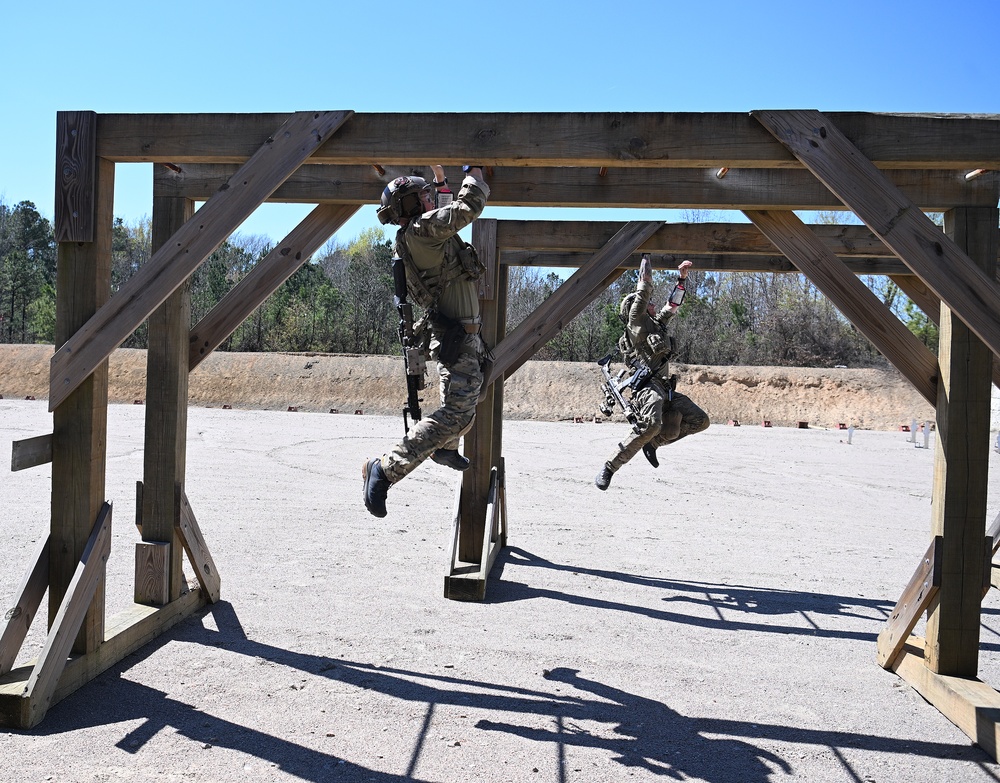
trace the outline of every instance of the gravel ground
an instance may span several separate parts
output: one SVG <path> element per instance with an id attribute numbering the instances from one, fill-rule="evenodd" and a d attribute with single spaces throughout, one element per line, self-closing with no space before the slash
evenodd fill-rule
<path id="1" fill-rule="evenodd" d="M 839 430 L 716 426 L 663 451 L 657 472 L 640 458 L 621 471 L 606 494 L 595 490 L 593 475 L 627 429 L 619 424 L 508 421 L 504 428 L 510 546 L 494 571 L 483 604 L 443 599 L 456 474 L 430 462 L 389 492 L 387 519 L 368 516 L 360 499 L 360 463 L 390 447 L 402 429 L 398 417 L 191 408 L 186 491 L 222 577 L 222 601 L 188 620 L 56 705 L 34 731 L 0 731 L 0 769 L 9 781 L 303 781 L 579 782 L 684 780 L 713 783 L 999 781 L 1000 767 L 904 682 L 874 664 L 876 637 L 928 543 L 933 452 L 903 433 Z M 132 600 L 134 486 L 142 471 L 143 406 L 115 405 L 109 411 L 108 497 L 115 502 L 113 548 L 106 579 L 110 615 Z M 49 471 L 41 467 L 0 476 L 0 594 L 10 600 L 48 521 Z M 51 429 L 44 402 L 0 400 L 0 447 Z M 985 602 L 980 670 L 983 680 L 1000 685 L 1000 603 L 994 590 Z M 41 631 L 33 629 L 20 660 L 37 655 Z M 1000 496 L 992 487 L 988 515 L 995 516 Z"/>

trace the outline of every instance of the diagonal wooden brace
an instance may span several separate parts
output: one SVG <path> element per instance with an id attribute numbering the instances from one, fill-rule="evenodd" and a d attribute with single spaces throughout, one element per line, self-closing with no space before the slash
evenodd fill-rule
<path id="1" fill-rule="evenodd" d="M 18 590 L 18 599 L 14 606 L 6 612 L 7 624 L 0 638 L 0 676 L 10 671 L 44 596 L 48 584 L 49 546 L 50 536 L 46 536 L 40 545 L 30 568 Z"/>
<path id="2" fill-rule="evenodd" d="M 43 649 L 27 682 L 24 696 L 28 706 L 28 725 L 33 726 L 42 720 L 51 702 L 73 644 L 95 592 L 105 572 L 105 564 L 110 553 L 112 505 L 106 502 L 101 508 L 89 539 L 57 613 L 52 623 Z"/>
<path id="3" fill-rule="evenodd" d="M 175 489 L 179 496 L 178 506 L 180 510 L 179 518 L 175 524 L 176 529 L 203 591 L 211 603 L 217 602 L 220 597 L 221 578 L 201 532 L 186 495 L 178 483 Z"/>
<path id="4" fill-rule="evenodd" d="M 556 291 L 497 345 L 494 350 L 495 361 L 489 376 L 485 381 L 484 388 L 519 368 L 604 290 L 622 272 L 617 268 L 657 231 L 664 223 L 655 221 L 643 222 L 636 221 L 625 224 L 586 264 L 560 285 Z"/>
<path id="5" fill-rule="evenodd" d="M 152 313 L 170 296 L 225 239 L 347 120 L 353 111 L 334 112 L 302 112 L 292 115 L 215 195 L 211 198 L 86 323 L 55 352 L 51 361 L 49 410 L 54 410 L 76 388 Z"/>
<path id="6" fill-rule="evenodd" d="M 223 342 L 259 306 L 337 232 L 360 208 L 355 205 L 326 205 L 320 204 L 262 260 L 190 330 L 189 371 L 193 369 Z"/>
<path id="7" fill-rule="evenodd" d="M 849 208 L 995 353 L 1000 353 L 1000 286 L 983 271 L 869 160 L 856 147 L 828 118 L 818 111 L 768 111 L 754 111 L 752 115 Z"/>
<path id="8" fill-rule="evenodd" d="M 745 211 L 744 213 L 754 224 L 849 319 L 910 382 L 934 408 L 937 404 L 937 358 L 822 242 L 792 211 Z"/>
<path id="9" fill-rule="evenodd" d="M 902 650 L 911 632 L 938 592 L 941 582 L 941 557 L 944 541 L 943 536 L 936 536 L 933 540 L 894 608 L 885 627 L 878 637 L 877 648 L 877 661 L 884 669 L 889 669 Z"/>

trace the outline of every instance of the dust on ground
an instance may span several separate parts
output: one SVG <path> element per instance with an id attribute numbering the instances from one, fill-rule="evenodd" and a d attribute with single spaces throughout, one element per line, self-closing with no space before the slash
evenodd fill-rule
<path id="1" fill-rule="evenodd" d="M 901 424 L 933 419 L 933 409 L 896 370 L 837 368 L 811 368 L 674 365 L 679 389 L 703 408 L 714 423 L 762 424 L 766 420 L 774 426 L 808 426 L 836 428 L 841 424 L 869 430 L 897 430 Z M 214 352 L 193 371 L 188 384 L 191 405 L 256 410 L 328 411 L 387 415 L 400 414 L 406 393 L 400 357 L 309 353 L 238 353 Z M 555 421 L 600 418 L 600 371 L 595 363 L 530 361 L 507 379 L 504 389 L 504 418 L 516 420 Z M 12 399 L 47 398 L 52 345 L 4 345 L 0 347 L 0 395 Z M 138 349 L 119 349 L 109 358 L 110 402 L 131 404 L 145 399 L 146 352 Z M 433 370 L 423 396 L 425 409 L 433 409 L 437 393 Z"/>

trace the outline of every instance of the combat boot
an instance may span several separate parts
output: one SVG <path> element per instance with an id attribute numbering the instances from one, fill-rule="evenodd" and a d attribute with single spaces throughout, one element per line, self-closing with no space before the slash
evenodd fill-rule
<path id="1" fill-rule="evenodd" d="M 380 460 L 376 458 L 367 461 L 363 467 L 363 479 L 364 483 L 363 496 L 366 507 L 374 516 L 382 518 L 387 515 L 386 503 L 387 492 L 392 483 L 386 478 Z"/>
<path id="2" fill-rule="evenodd" d="M 651 444 L 647 444 L 642 447 L 642 451 L 644 455 L 653 468 L 659 468 L 659 462 L 656 453 L 656 448 Z"/>
<path id="3" fill-rule="evenodd" d="M 615 471 L 611 467 L 610 463 L 605 463 L 600 473 L 595 477 L 595 484 L 599 490 L 605 491 L 609 486 Z"/>
<path id="4" fill-rule="evenodd" d="M 433 453 L 431 458 L 435 463 L 449 467 L 457 471 L 464 471 L 470 467 L 471 461 L 462 455 L 456 449 L 437 449 Z"/>

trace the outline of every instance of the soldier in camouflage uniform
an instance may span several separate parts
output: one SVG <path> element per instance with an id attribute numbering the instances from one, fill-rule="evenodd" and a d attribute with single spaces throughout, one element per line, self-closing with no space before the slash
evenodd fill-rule
<path id="1" fill-rule="evenodd" d="M 638 409 L 642 431 L 619 445 L 614 455 L 605 464 L 595 479 L 595 485 L 602 490 L 607 489 L 615 472 L 625 464 L 641 449 L 654 468 L 658 467 L 657 448 L 703 430 L 709 426 L 708 416 L 686 396 L 673 391 L 669 370 L 669 359 L 672 349 L 672 341 L 666 330 L 669 320 L 673 317 L 683 298 L 683 285 L 692 262 L 685 260 L 679 265 L 680 279 L 667 304 L 657 312 L 650 299 L 653 288 L 651 263 L 647 255 L 642 257 L 637 290 L 624 298 L 620 307 L 620 316 L 625 324 L 625 330 L 619 341 L 619 348 L 626 362 L 636 368 L 640 362 L 652 371 L 648 381 L 633 393 L 632 401 Z"/>
<path id="2" fill-rule="evenodd" d="M 483 379 L 482 359 L 487 352 L 479 333 L 481 324 L 477 281 L 483 270 L 473 250 L 456 235 L 483 212 L 490 190 L 483 178 L 482 166 L 465 166 L 466 175 L 457 197 L 451 203 L 436 209 L 433 185 L 418 177 L 400 177 L 384 189 L 378 214 L 381 222 L 399 225 L 395 240 L 395 254 L 405 262 L 408 295 L 426 310 L 423 328 L 430 330 L 430 354 L 439 364 L 441 407 L 414 424 L 401 442 L 379 459 L 368 459 L 363 467 L 364 498 L 367 509 L 378 518 L 386 516 L 385 500 L 388 489 L 418 467 L 427 458 L 457 470 L 466 470 L 470 461 L 458 452 L 459 437 L 471 427 Z M 439 190 L 447 187 L 442 168 L 434 166 L 435 175 L 442 181 L 433 183 Z"/>

